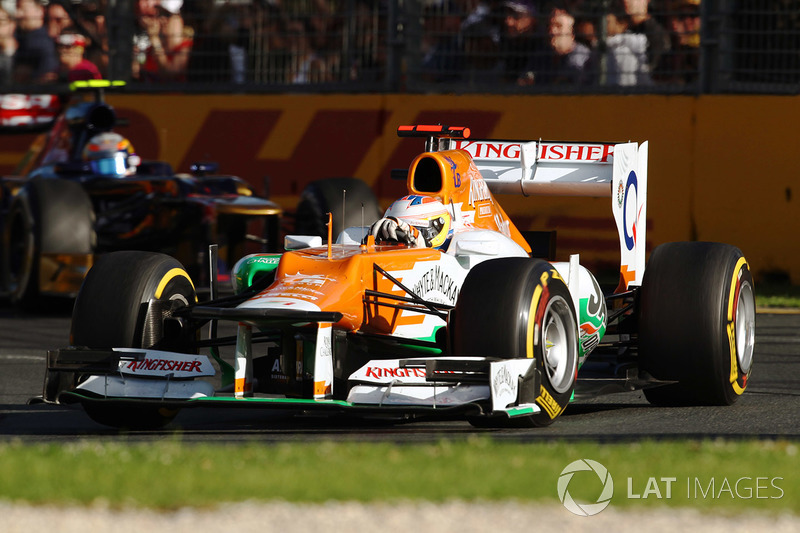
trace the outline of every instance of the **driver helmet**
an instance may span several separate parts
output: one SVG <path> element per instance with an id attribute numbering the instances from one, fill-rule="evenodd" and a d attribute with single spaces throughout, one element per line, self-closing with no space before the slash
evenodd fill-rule
<path id="1" fill-rule="evenodd" d="M 420 195 L 408 195 L 394 202 L 385 213 L 385 217 L 394 217 L 415 227 L 422 235 L 429 247 L 440 249 L 446 247 L 453 233 L 452 218 L 450 213 L 442 202 L 433 197 Z"/>
<path id="2" fill-rule="evenodd" d="M 89 162 L 92 172 L 99 175 L 114 177 L 124 177 L 134 174 L 141 161 L 129 140 L 116 133 L 107 132 L 96 135 L 89 140 L 83 151 L 83 160 Z"/>

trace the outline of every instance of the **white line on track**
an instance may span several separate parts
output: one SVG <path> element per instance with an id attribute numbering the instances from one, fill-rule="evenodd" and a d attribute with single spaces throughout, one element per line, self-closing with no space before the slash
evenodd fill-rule
<path id="1" fill-rule="evenodd" d="M 11 354 L 0 354 L 0 360 L 13 360 L 36 361 L 38 362 L 47 360 L 45 355 L 33 355 Z"/>

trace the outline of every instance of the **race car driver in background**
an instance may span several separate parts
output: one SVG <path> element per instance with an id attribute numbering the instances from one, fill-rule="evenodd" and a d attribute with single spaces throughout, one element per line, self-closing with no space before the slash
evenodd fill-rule
<path id="1" fill-rule="evenodd" d="M 90 164 L 92 170 L 96 175 L 121 178 L 135 174 L 141 160 L 136 154 L 130 141 L 119 134 L 110 132 L 97 134 L 89 140 L 83 151 L 83 159 Z"/>
<path id="2" fill-rule="evenodd" d="M 376 242 L 396 242 L 406 244 L 412 247 L 429 247 L 445 251 L 451 240 L 454 229 L 454 221 L 451 213 L 440 201 L 432 197 L 420 195 L 408 195 L 396 201 L 391 205 L 382 218 L 375 222 L 370 229 L 370 234 L 375 237 Z"/>

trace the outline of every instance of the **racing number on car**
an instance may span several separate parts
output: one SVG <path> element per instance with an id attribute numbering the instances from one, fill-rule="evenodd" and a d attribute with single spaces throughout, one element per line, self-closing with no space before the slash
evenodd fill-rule
<path id="1" fill-rule="evenodd" d="M 461 185 L 461 174 L 457 170 L 457 165 L 452 158 L 446 156 L 443 158 L 447 161 L 451 168 L 452 174 L 453 184 L 455 188 L 459 188 Z"/>

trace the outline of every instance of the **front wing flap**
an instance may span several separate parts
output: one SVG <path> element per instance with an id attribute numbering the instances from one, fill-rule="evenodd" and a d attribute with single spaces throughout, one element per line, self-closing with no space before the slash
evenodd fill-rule
<path id="1" fill-rule="evenodd" d="M 499 359 L 479 357 L 438 357 L 432 358 L 373 360 L 351 375 L 348 399 L 351 403 L 379 405 L 427 405 L 433 408 L 444 406 L 471 403 L 480 404 L 486 412 L 496 415 L 505 413 L 509 416 L 537 413 L 540 409 L 535 403 L 535 397 L 542 379 L 533 359 Z"/>
<path id="2" fill-rule="evenodd" d="M 203 355 L 185 354 L 149 349 L 117 348 L 106 350 L 93 350 L 77 348 L 68 348 L 49 351 L 47 355 L 47 367 L 43 388 L 43 400 L 49 402 L 57 402 L 63 392 L 81 388 L 108 396 L 115 391 L 119 394 L 155 396 L 147 391 L 164 388 L 161 382 L 172 383 L 173 393 L 177 387 L 187 389 L 187 384 L 195 382 L 195 378 L 213 376 L 216 372 L 208 357 Z M 136 386 L 140 383 L 159 384 L 155 387 Z M 202 388 L 206 394 L 213 394 L 213 389 Z"/>

